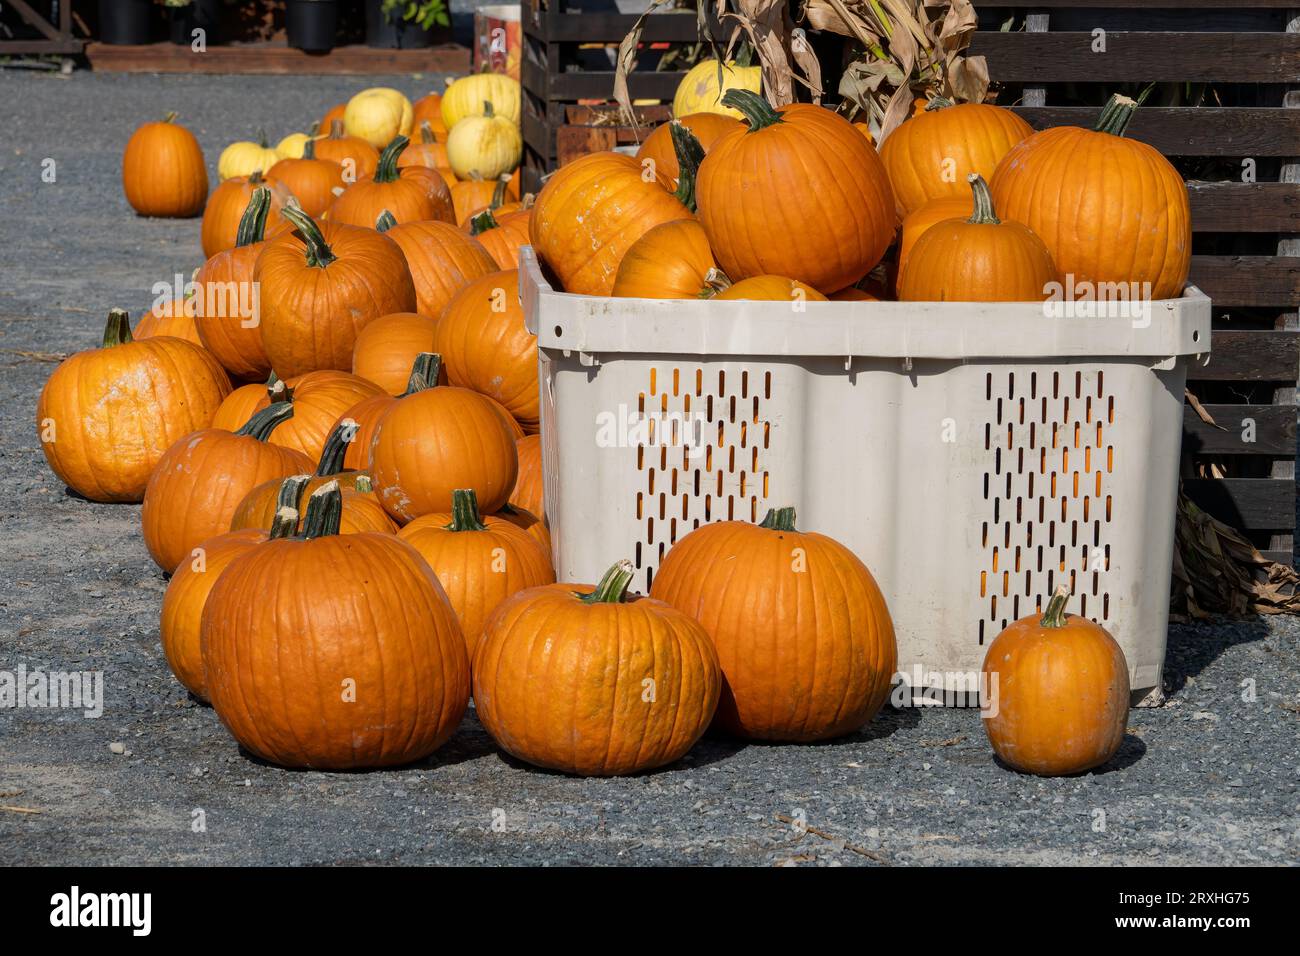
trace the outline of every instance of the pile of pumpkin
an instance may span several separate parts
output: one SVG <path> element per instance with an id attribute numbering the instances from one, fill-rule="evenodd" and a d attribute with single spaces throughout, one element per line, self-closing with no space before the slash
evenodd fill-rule
<path id="1" fill-rule="evenodd" d="M 556 583 L 542 497 L 536 340 L 524 328 L 515 267 L 518 246 L 531 242 L 563 287 L 575 293 L 744 297 L 871 297 L 859 287 L 894 238 L 896 189 L 867 137 L 830 111 L 804 105 L 774 111 L 755 95 L 732 90 L 723 101 L 746 117 L 714 138 L 689 116 L 646 141 L 643 158 L 597 153 L 552 175 L 533 206 L 500 213 L 508 185 L 498 179 L 482 213 L 457 215 L 436 148 L 403 166 L 408 128 L 429 99 L 408 108 L 392 91 L 369 91 L 343 108 L 343 129 L 305 143 L 303 156 L 226 180 L 207 201 L 204 262 L 184 299 L 158 305 L 133 331 L 125 311 L 111 311 L 102 348 L 73 355 L 48 380 L 37 408 L 37 429 L 51 470 L 74 491 L 95 501 L 140 502 L 143 543 L 170 580 L 161 614 L 162 649 L 181 684 L 211 705 L 241 746 L 286 767 L 357 768 L 407 763 L 432 753 L 455 731 L 472 693 L 479 718 L 504 750 L 534 764 L 580 774 L 629 774 L 678 760 L 711 724 L 751 740 L 810 741 L 840 736 L 867 723 L 886 700 L 897 661 L 890 613 L 867 567 L 834 539 L 796 529 L 792 508 L 774 509 L 760 525 L 730 521 L 700 527 L 670 549 L 646 598 L 627 595 L 632 567 L 618 560 L 598 584 Z M 1012 766 L 1040 773 L 1076 772 L 1105 762 L 1120 745 L 1128 696 L 1127 668 L 1117 644 L 1095 624 L 1062 614 L 1066 594 L 1055 595 L 1042 618 L 1017 622 L 993 644 L 986 667 L 1001 675 L 1000 715 L 984 722 L 996 751 Z M 175 212 L 190 188 L 176 168 L 198 144 L 174 121 L 142 127 L 127 146 L 123 178 L 133 206 L 148 209 L 165 192 Z M 313 193 L 288 165 L 370 160 L 374 172 Z M 1018 145 L 1017 173 L 1038 168 L 1033 136 Z M 492 113 L 510 115 L 509 95 L 476 89 Z M 1073 156 L 1098 136 L 1126 144 L 1114 132 L 1074 133 Z M 348 157 L 320 158 L 325 143 L 350 149 Z M 1028 242 L 1029 228 L 1018 227 L 1007 248 Z M 236 292 L 256 290 L 251 311 Z"/>

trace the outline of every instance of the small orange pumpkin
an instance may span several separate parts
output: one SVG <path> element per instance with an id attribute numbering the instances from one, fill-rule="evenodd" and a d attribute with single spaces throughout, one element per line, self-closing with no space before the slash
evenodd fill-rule
<path id="1" fill-rule="evenodd" d="M 274 444 L 300 451 L 313 461 L 321 459 L 328 439 L 343 414 L 364 399 L 383 394 L 382 389 L 374 383 L 347 372 L 323 370 L 273 383 L 259 401 L 258 410 L 267 407 L 274 402 L 290 402 L 294 408 L 294 416 L 274 431 L 269 440 Z"/>
<path id="2" fill-rule="evenodd" d="M 336 197 L 325 217 L 331 221 L 372 229 L 381 214 L 387 212 L 397 223 L 434 220 L 454 221 L 451 193 L 442 178 L 431 171 L 419 166 L 398 167 L 397 159 L 410 141 L 400 134 L 386 147 L 372 176 L 357 180 Z"/>
<path id="3" fill-rule="evenodd" d="M 347 183 L 342 165 L 334 161 L 320 158 L 316 155 L 316 140 L 308 139 L 301 158 L 287 158 L 279 160 L 268 172 L 269 177 L 286 185 L 298 201 L 304 212 L 313 217 L 319 217 L 324 214 L 336 197 L 336 190 L 345 190 Z"/>
<path id="4" fill-rule="evenodd" d="M 203 343 L 199 335 L 194 313 L 195 300 L 191 297 L 172 299 L 154 305 L 150 311 L 141 316 L 133 332 L 134 339 L 139 340 L 162 336 L 170 336 L 183 339 L 201 347 Z"/>
<path id="5" fill-rule="evenodd" d="M 703 229 L 695 219 L 683 219 L 663 223 L 649 230 L 631 245 L 621 261 L 611 294 L 618 297 L 681 299 L 711 298 L 729 283 L 718 269 Z"/>
<path id="6" fill-rule="evenodd" d="M 357 337 L 353 352 L 352 373 L 377 385 L 391 396 L 402 395 L 408 383 L 412 364 L 419 354 L 433 350 L 435 320 L 419 313 L 403 312 L 380 317 L 361 330 Z"/>
<path id="7" fill-rule="evenodd" d="M 903 220 L 897 250 L 897 280 L 900 284 L 911 251 L 919 237 L 932 226 L 949 219 L 962 218 L 969 218 L 973 211 L 973 195 L 967 195 L 960 198 L 942 198 L 930 200 L 907 215 Z"/>
<path id="8" fill-rule="evenodd" d="M 670 181 L 676 182 L 681 172 L 671 134 L 671 123 L 664 123 L 654 129 L 638 149 L 635 159 L 644 166 L 647 161 L 653 164 L 652 168 Z M 703 112 L 685 115 L 674 120 L 686 126 L 698 141 L 705 155 L 714 143 L 727 133 L 745 129 L 735 117 L 719 113 Z"/>
<path id="9" fill-rule="evenodd" d="M 777 275 L 760 275 L 748 278 L 727 287 L 712 297 L 719 300 L 751 300 L 784 301 L 794 303 L 800 303 L 808 301 L 827 301 L 827 297 L 803 282 Z"/>
<path id="10" fill-rule="evenodd" d="M 122 162 L 122 180 L 126 198 L 138 215 L 165 218 L 188 218 L 196 216 L 203 210 L 208 191 L 208 179 L 203 153 L 194 135 L 187 129 L 174 122 L 178 114 L 170 111 L 161 122 L 146 123 L 138 128 L 127 141 Z"/>
<path id="11" fill-rule="evenodd" d="M 485 248 L 476 240 L 449 223 L 434 221 L 394 224 L 382 216 L 376 226 L 399 246 L 408 266 L 416 294 L 416 302 L 414 308 L 392 311 L 411 311 L 437 318 L 455 293 L 473 280 L 498 270 L 498 266 Z"/>
<path id="12" fill-rule="evenodd" d="M 231 177 L 220 184 L 212 193 L 203 214 L 201 229 L 201 243 L 204 256 L 208 260 L 219 252 L 236 247 L 240 224 L 256 189 L 263 185 L 270 190 L 271 200 L 265 228 L 265 237 L 269 238 L 288 232 L 293 226 L 281 218 L 280 213 L 293 197 L 288 188 L 276 180 L 264 177 L 259 171 L 247 176 Z"/>
<path id="13" fill-rule="evenodd" d="M 473 216 L 467 224 L 470 235 L 477 239 L 493 258 L 499 268 L 506 270 L 519 268 L 519 249 L 530 244 L 531 209 L 522 208 L 499 216 L 492 210 L 485 210 Z"/>
<path id="14" fill-rule="evenodd" d="M 435 131 L 430 122 L 426 120 L 419 125 L 420 140 L 411 144 L 397 159 L 398 168 L 410 166 L 421 166 L 433 169 L 448 167 L 448 162 L 445 142 L 439 142 Z"/>
<path id="15" fill-rule="evenodd" d="M 251 383 L 242 385 L 230 392 L 222 402 L 212 420 L 211 427 L 234 431 L 241 427 L 263 404 L 262 400 L 278 379 L 273 372 L 266 383 Z"/>
<path id="16" fill-rule="evenodd" d="M 373 175 L 379 163 L 379 151 L 366 140 L 345 133 L 343 121 L 341 117 L 320 128 L 329 131 L 327 135 L 315 140 L 314 153 L 317 159 L 335 162 L 342 166 L 344 183 L 354 183 Z"/>
<path id="17" fill-rule="evenodd" d="M 499 207 L 504 200 L 506 180 L 485 180 L 475 172 L 469 179 L 459 180 L 449 187 L 453 202 L 454 220 L 457 225 L 464 226 L 473 216 L 485 209 L 494 209 Z"/>
<path id="18" fill-rule="evenodd" d="M 369 476 L 362 472 L 345 472 L 321 475 L 319 467 L 316 475 L 297 475 L 265 482 L 250 491 L 240 504 L 232 519 L 231 530 L 265 530 L 272 527 L 287 510 L 300 515 L 298 509 L 306 503 L 303 498 L 331 481 L 339 485 L 341 496 L 340 535 L 367 532 L 394 534 L 396 527 L 373 494 Z"/>

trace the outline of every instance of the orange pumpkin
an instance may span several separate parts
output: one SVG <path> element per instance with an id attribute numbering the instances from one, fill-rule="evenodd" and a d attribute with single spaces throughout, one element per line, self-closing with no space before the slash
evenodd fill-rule
<path id="1" fill-rule="evenodd" d="M 496 271 L 498 267 L 490 254 L 477 240 L 467 235 L 450 223 L 433 221 L 391 225 L 386 220 L 380 224 L 380 231 L 400 247 L 414 284 L 416 302 L 413 308 L 392 311 L 414 311 L 427 316 L 437 317 L 456 292 L 473 280 Z"/>
<path id="2" fill-rule="evenodd" d="M 516 483 L 509 500 L 509 504 L 539 517 L 545 516 L 541 440 L 540 435 L 533 434 L 517 440 L 516 447 L 519 465 Z"/>
<path id="3" fill-rule="evenodd" d="M 471 178 L 455 182 L 450 188 L 453 203 L 454 219 L 457 225 L 463 226 L 469 222 L 470 218 L 485 209 L 493 209 L 499 207 L 504 200 L 506 180 L 485 180 L 475 172 Z"/>
<path id="4" fill-rule="evenodd" d="M 649 230 L 629 247 L 620 264 L 611 293 L 615 297 L 682 299 L 711 298 L 728 283 L 717 267 L 703 228 L 694 219 L 682 219 L 660 224 Z"/>
<path id="5" fill-rule="evenodd" d="M 527 331 L 519 298 L 519 275 L 517 270 L 490 273 L 471 282 L 451 299 L 434 329 L 432 350 L 440 353 L 451 383 L 488 395 L 500 403 L 522 427 L 535 426 L 539 420 L 539 392 L 536 336 Z"/>
<path id="6" fill-rule="evenodd" d="M 316 154 L 316 140 L 309 139 L 305 145 L 302 157 L 281 159 L 268 172 L 269 177 L 287 186 L 308 216 L 317 217 L 322 216 L 335 199 L 336 190 L 343 190 L 346 186 L 343 167 L 337 162 L 320 158 Z"/>
<path id="7" fill-rule="evenodd" d="M 998 220 L 987 186 L 978 174 L 971 174 L 971 185 L 974 195 L 974 211 L 969 219 L 950 219 L 932 226 L 918 239 L 910 254 L 907 271 L 899 287 L 899 301 L 1041 301 L 1050 297 L 1060 278 L 1045 244 L 1022 223 Z"/>
<path id="8" fill-rule="evenodd" d="M 499 216 L 491 210 L 485 210 L 471 218 L 468 224 L 470 234 L 477 239 L 493 258 L 499 268 L 505 270 L 518 268 L 519 249 L 530 244 L 531 210 L 526 208 L 516 210 Z"/>
<path id="9" fill-rule="evenodd" d="M 671 123 L 664 123 L 654 129 L 638 149 L 636 160 L 644 166 L 648 160 L 655 171 L 674 183 L 678 178 L 680 170 L 673 141 L 671 137 Z M 742 124 L 734 117 L 718 113 L 702 112 L 675 118 L 691 130 L 706 155 L 713 144 L 725 134 L 743 128 Z"/>
<path id="10" fill-rule="evenodd" d="M 871 131 L 869 123 L 860 121 L 852 123 L 853 127 L 860 132 L 874 147 L 875 141 L 874 136 Z"/>
<path id="11" fill-rule="evenodd" d="M 288 221 L 281 218 L 282 211 L 293 197 L 287 188 L 276 180 L 263 177 L 261 173 L 256 172 L 247 177 L 239 176 L 228 178 L 214 190 L 205 209 L 201 226 L 201 243 L 204 256 L 209 259 L 217 253 L 234 247 L 237 243 L 240 224 L 254 192 L 260 185 L 270 189 L 271 202 L 266 221 L 265 236 L 269 238 L 288 232 L 292 227 Z"/>
<path id="12" fill-rule="evenodd" d="M 970 103 L 955 105 L 943 98 L 933 98 L 923 112 L 913 116 L 894 129 L 881 145 L 879 152 L 892 184 L 900 216 L 905 217 L 933 199 L 946 198 L 965 199 L 967 177 L 978 174 L 988 180 L 1009 150 L 1034 132 L 1026 122 L 1009 110 L 995 105 Z"/>
<path id="13" fill-rule="evenodd" d="M 507 504 L 497 511 L 494 516 L 498 517 L 515 525 L 525 531 L 539 543 L 548 555 L 553 554 L 552 541 L 546 521 L 530 511 Z"/>
<path id="14" fill-rule="evenodd" d="M 445 138 L 448 131 L 442 117 L 441 108 L 442 95 L 437 92 L 431 92 L 413 102 L 413 123 L 415 128 L 422 129 L 425 123 L 429 124 L 433 132 L 441 134 Z"/>
<path id="15" fill-rule="evenodd" d="M 957 218 L 968 218 L 973 212 L 973 196 L 968 194 L 961 198 L 944 198 L 930 200 L 906 216 L 903 221 L 897 251 L 897 278 L 900 283 L 911 251 L 919 237 L 932 226 L 945 220 Z"/>
<path id="16" fill-rule="evenodd" d="M 413 361 L 419 354 L 433 350 L 434 331 L 437 323 L 426 315 L 410 312 L 403 312 L 384 316 L 370 323 L 358 334 L 353 353 L 352 373 L 377 385 L 391 396 L 401 395 L 407 386 Z"/>
<path id="17" fill-rule="evenodd" d="M 373 228 L 379 216 L 387 211 L 397 223 L 434 220 L 453 221 L 452 197 L 444 181 L 433 171 L 415 165 L 400 169 L 396 161 L 409 142 L 405 136 L 398 136 L 386 147 L 372 176 L 357 180 L 336 197 L 327 214 L 330 221 L 368 228 Z"/>
<path id="18" fill-rule="evenodd" d="M 377 149 L 365 140 L 345 133 L 343 120 L 340 118 L 320 128 L 330 131 L 327 135 L 315 140 L 314 153 L 317 159 L 335 162 L 342 166 L 344 183 L 352 184 L 373 175 L 377 169 L 380 155 Z"/>
<path id="19" fill-rule="evenodd" d="M 803 282 L 776 275 L 761 275 L 748 278 L 727 287 L 713 297 L 719 300 L 756 300 L 783 301 L 801 304 L 807 301 L 827 301 L 827 297 Z"/>
<path id="20" fill-rule="evenodd" d="M 878 297 L 855 286 L 851 286 L 832 294 L 828 297 L 830 301 L 880 301 Z"/>
<path id="21" fill-rule="evenodd" d="M 419 166 L 436 169 L 449 166 L 445 143 L 446 134 L 443 135 L 443 142 L 438 141 L 436 132 L 429 121 L 424 121 L 419 126 L 419 140 L 413 143 L 401 153 L 397 160 L 398 167 Z"/>
<path id="22" fill-rule="evenodd" d="M 826 109 L 808 104 L 793 104 L 774 111 L 762 97 L 745 90 L 729 90 L 722 101 L 744 112 L 749 129 L 728 134 L 718 141 L 700 166 L 697 194 L 698 216 L 720 267 L 734 282 L 763 274 L 795 277 L 823 293 L 831 293 L 855 282 L 879 262 L 895 233 L 894 199 L 886 172 L 875 150 L 848 121 Z"/>
<path id="23" fill-rule="evenodd" d="M 109 313 L 100 349 L 80 352 L 61 362 L 45 383 L 36 406 L 36 431 L 49 466 L 58 479 L 81 496 L 100 502 L 139 502 L 155 467 L 169 447 L 184 435 L 208 426 L 231 387 L 225 372 L 208 352 L 187 341 L 167 335 L 134 342 L 127 313 L 116 308 Z"/>
<path id="24" fill-rule="evenodd" d="M 188 218 L 196 216 L 203 210 L 208 190 L 208 179 L 203 153 L 196 139 L 189 130 L 175 123 L 177 113 L 169 112 L 163 121 L 143 124 L 133 133 L 126 145 L 122 163 L 122 181 L 127 200 L 138 215 L 165 218 Z"/>
<path id="25" fill-rule="evenodd" d="M 875 716 L 887 697 L 896 665 L 895 637 L 888 610 L 871 573 L 852 552 L 827 536 L 796 531 L 793 508 L 773 509 L 761 525 L 732 520 L 702 526 L 675 543 L 654 576 L 651 594 L 697 619 L 714 642 L 725 681 L 716 721 L 727 732 L 753 739 L 795 741 L 830 739 L 856 730 Z"/>
<path id="26" fill-rule="evenodd" d="M 1132 99 L 1117 95 L 1108 102 L 1094 131 L 1073 127 L 1058 127 L 1035 133 L 1009 152 L 992 176 L 992 196 L 1003 216 L 1027 225 L 1046 244 L 1061 275 L 1072 278 L 1076 296 L 1104 298 L 1099 286 L 1112 283 L 1131 285 L 1133 299 L 1162 299 L 1180 296 L 1187 279 L 1192 248 L 1191 220 L 1188 194 L 1180 173 L 1153 147 L 1123 136 L 1138 106 Z"/>
<path id="27" fill-rule="evenodd" d="M 468 706 L 469 668 L 455 615 L 432 571 L 413 548 L 392 535 L 368 533 L 339 536 L 341 502 L 338 488 L 328 485 L 311 496 L 302 537 L 269 541 L 235 559 L 221 576 L 208 599 L 201 624 L 201 647 L 213 707 L 234 738 L 251 753 L 279 765 L 338 770 L 406 764 L 430 754 L 451 736 Z"/>
<path id="28" fill-rule="evenodd" d="M 331 481 L 339 485 L 341 496 L 340 535 L 367 532 L 393 534 L 397 528 L 374 496 L 369 476 L 362 472 L 322 472 L 324 457 L 316 475 L 297 475 L 265 482 L 250 491 L 241 502 L 232 518 L 231 530 L 265 530 L 272 527 L 287 510 L 300 515 L 299 508 L 305 505 L 305 497 Z"/>
<path id="29" fill-rule="evenodd" d="M 268 391 L 278 379 L 272 374 L 266 383 L 251 383 L 242 385 L 230 392 L 222 402 L 212 420 L 211 427 L 234 431 L 241 427 L 263 404 L 262 399 L 266 396 Z"/>
<path id="30" fill-rule="evenodd" d="M 164 572 L 171 573 L 199 544 L 228 530 L 236 507 L 250 489 L 268 479 L 308 471 L 314 466 L 311 460 L 301 453 L 266 442 L 273 429 L 294 414 L 292 405 L 280 402 L 256 414 L 236 432 L 209 428 L 184 436 L 165 451 L 151 475 L 144 494 L 141 518 L 144 542 L 151 556 Z"/>
<path id="31" fill-rule="evenodd" d="M 986 652 L 982 671 L 992 699 L 985 707 L 983 726 L 997 756 L 1006 764 L 1022 772 L 1050 776 L 1080 773 L 1104 764 L 1118 752 L 1125 732 L 1130 694 L 1129 671 L 1125 656 L 1116 641 L 1103 627 L 1087 619 L 1064 613 L 1071 589 L 1063 584 L 1053 595 L 1040 619 L 1035 613 L 1015 621 L 997 636 Z"/>
<path id="32" fill-rule="evenodd" d="M 328 438 L 345 412 L 363 400 L 384 393 L 378 385 L 351 373 L 334 370 L 321 370 L 273 383 L 257 404 L 258 411 L 275 402 L 291 402 L 294 408 L 294 416 L 274 431 L 269 440 L 274 444 L 300 451 L 313 461 L 319 460 L 324 452 Z"/>
<path id="33" fill-rule="evenodd" d="M 134 340 L 139 340 L 162 336 L 170 336 L 183 339 L 201 347 L 203 343 L 200 337 L 194 313 L 194 299 L 190 297 L 168 300 L 155 304 L 152 309 L 141 317 L 133 331 Z"/>
<path id="34" fill-rule="evenodd" d="M 346 102 L 335 105 L 328 109 L 317 125 L 317 129 L 325 131 L 333 131 L 335 122 L 343 123 L 346 110 Z"/>
<path id="35" fill-rule="evenodd" d="M 374 436 L 378 430 L 379 423 L 396 399 L 386 393 L 381 393 L 362 400 L 347 410 L 340 418 L 335 427 L 345 421 L 350 421 L 356 424 L 353 441 L 348 445 L 343 466 L 350 470 L 364 470 L 370 467 L 370 451 Z"/>
<path id="36" fill-rule="evenodd" d="M 357 334 L 366 324 L 386 314 L 416 311 L 415 287 L 402 251 L 393 240 L 368 228 L 330 222 L 319 225 L 299 209 L 288 209 L 283 212 L 297 230 L 268 243 L 257 260 L 253 277 L 260 285 L 262 343 L 276 373 L 285 378 L 323 369 L 350 369 Z"/>
<path id="37" fill-rule="evenodd" d="M 475 713 L 502 749 L 531 764 L 584 776 L 630 774 L 671 763 L 683 756 L 705 732 L 719 700 L 719 662 L 706 632 L 690 617 L 659 601 L 625 596 L 634 569 L 624 560 L 609 571 L 597 586 L 559 584 L 525 590 L 501 604 L 487 623 L 473 663 Z M 544 689 L 539 693 L 538 675 L 544 675 Z"/>
<path id="38" fill-rule="evenodd" d="M 494 401 L 466 388 L 436 385 L 441 364 L 438 355 L 421 355 L 412 376 L 423 378 L 423 386 L 396 400 L 380 420 L 372 445 L 370 466 L 376 492 L 388 513 L 402 523 L 427 513 L 451 511 L 453 490 L 472 488 L 485 511 L 492 513 L 505 504 L 518 476 L 515 438 Z"/>

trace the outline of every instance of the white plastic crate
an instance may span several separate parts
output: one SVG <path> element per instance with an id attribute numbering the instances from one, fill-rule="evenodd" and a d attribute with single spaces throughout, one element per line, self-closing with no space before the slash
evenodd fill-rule
<path id="1" fill-rule="evenodd" d="M 873 572 L 889 604 L 899 645 L 899 668 L 908 683 L 937 681 L 958 693 L 980 669 L 986 647 L 1007 623 L 1029 613 L 1067 575 L 1075 591 L 1069 609 L 1102 623 L 1124 648 L 1135 693 L 1159 687 L 1164 656 L 1185 376 L 1189 360 L 1209 361 L 1210 301 L 1193 287 L 1180 299 L 1151 302 L 1149 318 L 1046 317 L 1041 303 L 808 303 L 799 315 L 785 302 L 649 300 L 575 296 L 552 290 L 528 247 L 522 253 L 521 290 L 528 328 L 539 336 L 542 443 L 546 503 L 560 580 L 594 581 L 613 560 L 629 556 L 639 571 L 633 587 L 645 592 L 667 548 L 699 524 L 724 519 L 761 520 L 770 506 L 795 505 L 799 528 L 831 535 L 855 551 Z"/>

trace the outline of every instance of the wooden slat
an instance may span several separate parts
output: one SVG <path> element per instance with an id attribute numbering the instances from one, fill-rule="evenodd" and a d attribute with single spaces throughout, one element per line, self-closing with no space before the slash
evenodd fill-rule
<path id="1" fill-rule="evenodd" d="M 86 54 L 94 69 L 102 72 L 135 73 L 253 74 L 268 75 L 298 74 L 349 75 L 384 73 L 464 73 L 469 71 L 471 56 L 468 48 L 452 44 L 420 49 L 399 50 L 379 49 L 361 45 L 338 46 L 326 54 L 308 54 L 279 41 L 209 46 L 204 53 L 196 53 L 187 45 L 164 43 L 136 46 L 93 43 L 87 45 Z"/>
<path id="2" fill-rule="evenodd" d="M 1176 108 L 1142 107 L 1135 116 L 1126 135 L 1147 143 L 1168 156 L 1292 156 L 1300 139 L 1300 111 L 1278 108 Z M 1094 126 L 1099 113 L 1099 107 L 1015 107 L 1015 111 L 1037 129 L 1060 125 Z"/>
<path id="3" fill-rule="evenodd" d="M 1259 479 L 1184 479 L 1183 487 L 1188 497 L 1199 507 L 1228 524 L 1247 531 L 1274 531 L 1295 528 L 1295 486 L 1293 481 L 1263 478 Z"/>
<path id="4" fill-rule="evenodd" d="M 549 99 L 562 101 L 576 101 L 582 99 L 612 100 L 614 76 L 613 70 L 581 73 L 563 73 L 549 78 Z M 681 80 L 685 76 L 685 72 L 662 72 L 638 71 L 630 74 L 628 78 L 629 93 L 634 98 L 645 98 L 671 101 Z"/>
<path id="5" fill-rule="evenodd" d="M 1210 360 L 1208 366 L 1189 366 L 1188 377 L 1190 381 L 1216 381 L 1295 382 L 1300 364 L 1300 332 L 1284 331 L 1227 331 L 1215 330 L 1212 335 Z"/>
<path id="6" fill-rule="evenodd" d="M 1184 409 L 1183 453 L 1205 455 L 1249 455 L 1294 457 L 1296 453 L 1296 409 L 1294 405 L 1244 405 L 1210 404 L 1203 407 L 1222 429 L 1205 423 L 1190 405 Z"/>
<path id="7" fill-rule="evenodd" d="M 1190 280 L 1210 296 L 1216 306 L 1235 307 L 1265 307 L 1274 306 L 1293 307 L 1300 298 L 1300 257 L 1256 256 L 1199 256 L 1192 256 Z"/>
<path id="8" fill-rule="evenodd" d="M 990 75 L 1005 83 L 1104 82 L 1238 82 L 1285 83 L 1300 80 L 1300 36 L 1282 33 L 1226 33 L 1106 32 L 1106 53 L 1094 53 L 1092 33 L 1008 33 L 980 31 L 973 36 L 970 53 L 987 57 Z"/>
<path id="9" fill-rule="evenodd" d="M 1295 557 L 1293 550 L 1261 550 L 1260 553 L 1266 559 L 1288 566 L 1293 566 Z"/>
<path id="10" fill-rule="evenodd" d="M 1188 186 L 1194 232 L 1244 232 L 1249 233 L 1300 232 L 1300 183 L 1282 183 L 1190 182 Z"/>

